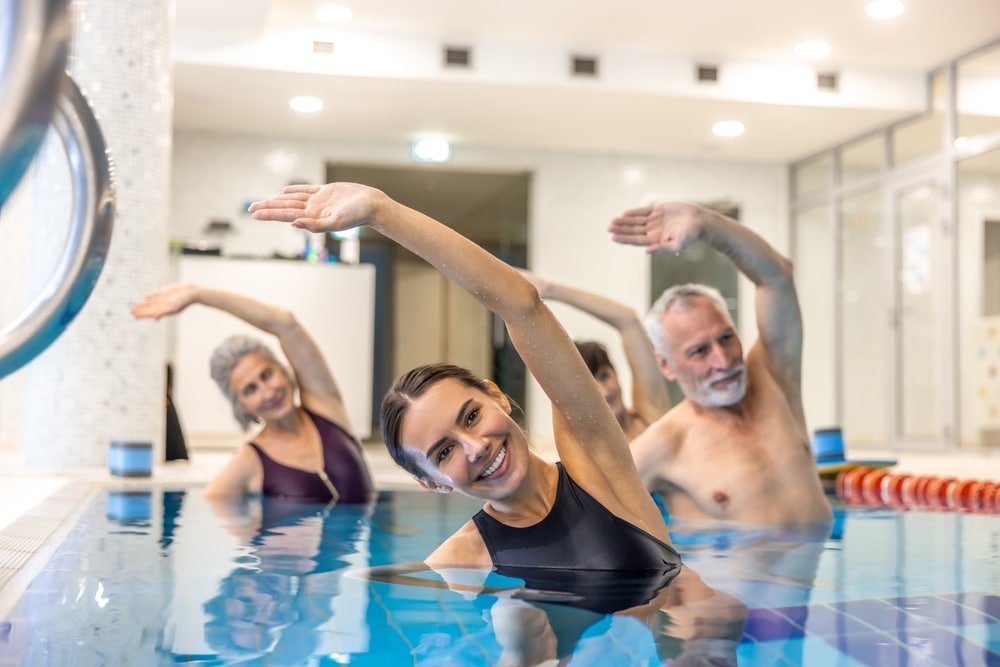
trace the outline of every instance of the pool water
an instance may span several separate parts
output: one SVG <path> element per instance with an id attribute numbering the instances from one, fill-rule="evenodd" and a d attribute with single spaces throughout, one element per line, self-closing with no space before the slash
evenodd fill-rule
<path id="1" fill-rule="evenodd" d="M 413 491 L 384 492 L 371 507 L 295 505 L 253 497 L 210 503 L 195 490 L 96 488 L 59 545 L 31 563 L 29 580 L 7 609 L 0 608 L 0 665 L 96 666 L 101 665 L 494 665 L 518 655 L 528 664 L 553 665 L 873 665 L 1000 665 L 1000 516 L 937 512 L 900 512 L 879 508 L 837 507 L 835 525 L 794 532 L 721 527 L 694 531 L 672 525 L 673 540 L 688 565 L 717 595 L 686 601 L 684 584 L 669 585 L 662 610 L 653 615 L 597 614 L 563 593 L 517 591 L 518 582 L 493 575 L 484 582 L 490 593 L 477 593 L 418 570 L 394 582 L 365 578 L 366 568 L 420 560 L 476 512 L 480 504 L 465 497 Z"/>

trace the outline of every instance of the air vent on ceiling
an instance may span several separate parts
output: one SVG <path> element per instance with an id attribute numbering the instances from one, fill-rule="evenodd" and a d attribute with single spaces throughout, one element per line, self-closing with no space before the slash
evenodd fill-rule
<path id="1" fill-rule="evenodd" d="M 696 81 L 703 83 L 717 83 L 719 74 L 718 67 L 719 66 L 707 64 L 698 64 L 696 67 Z"/>
<path id="2" fill-rule="evenodd" d="M 447 67 L 471 67 L 471 49 L 464 47 L 446 46 L 444 49 L 444 65 Z"/>
<path id="3" fill-rule="evenodd" d="M 585 76 L 596 77 L 598 74 L 598 62 L 597 57 L 573 55 L 571 65 L 571 72 L 573 76 Z"/>
<path id="4" fill-rule="evenodd" d="M 332 55 L 334 52 L 334 43 L 327 41 L 315 41 L 314 39 L 312 49 L 314 54 L 325 55 Z"/>
<path id="5" fill-rule="evenodd" d="M 839 80 L 839 75 L 835 72 L 819 72 L 817 75 L 817 88 L 820 90 L 836 92 L 838 90 Z"/>

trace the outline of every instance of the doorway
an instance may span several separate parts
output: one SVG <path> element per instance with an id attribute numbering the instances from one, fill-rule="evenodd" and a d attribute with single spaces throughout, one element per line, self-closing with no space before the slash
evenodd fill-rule
<path id="1" fill-rule="evenodd" d="M 373 390 L 373 433 L 378 433 L 379 406 L 383 395 L 402 372 L 422 364 L 442 362 L 457 364 L 493 381 L 520 406 L 525 406 L 526 379 L 524 366 L 511 343 L 501 320 L 421 259 L 366 227 L 360 231 L 360 261 L 376 265 Z M 347 163 L 328 163 L 327 182 L 342 181 L 361 183 L 380 189 L 395 200 L 445 224 L 513 266 L 526 268 L 530 173 L 460 170 L 433 165 L 406 166 Z M 328 236 L 327 247 L 332 257 L 339 257 L 339 241 Z"/>

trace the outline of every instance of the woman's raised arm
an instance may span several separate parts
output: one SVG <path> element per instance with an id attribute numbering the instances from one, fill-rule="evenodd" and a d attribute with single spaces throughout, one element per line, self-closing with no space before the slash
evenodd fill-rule
<path id="1" fill-rule="evenodd" d="M 278 306 L 260 301 L 238 293 L 192 283 L 175 283 L 163 287 L 149 294 L 132 306 L 131 313 L 138 318 L 158 318 L 178 313 L 193 304 L 200 304 L 226 312 L 269 334 L 276 336 L 296 378 L 304 404 L 338 423 L 348 431 L 352 430 L 341 392 L 317 344 L 291 312 Z"/>
<path id="2" fill-rule="evenodd" d="M 570 337 L 538 295 L 537 290 L 518 271 L 453 230 L 423 214 L 394 201 L 379 190 L 352 183 L 334 183 L 321 186 L 287 186 L 279 196 L 255 203 L 249 208 L 255 219 L 284 221 L 313 232 L 342 230 L 365 224 L 423 258 L 505 321 L 511 340 L 526 365 L 553 404 L 559 454 L 571 475 L 583 473 L 587 479 L 596 475 L 615 480 L 610 485 L 617 485 L 619 479 L 634 479 L 635 487 L 641 488 L 624 436 Z"/>

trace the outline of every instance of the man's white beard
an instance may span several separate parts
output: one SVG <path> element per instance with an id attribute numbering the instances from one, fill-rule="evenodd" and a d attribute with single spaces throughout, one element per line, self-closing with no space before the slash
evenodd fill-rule
<path id="1" fill-rule="evenodd" d="M 739 369 L 739 376 L 737 380 L 722 388 L 713 388 L 712 383 L 720 378 L 714 378 L 704 382 L 689 392 L 683 387 L 686 397 L 693 402 L 705 408 L 719 408 L 732 406 L 742 400 L 746 392 L 747 386 L 747 375 L 745 365 Z"/>

